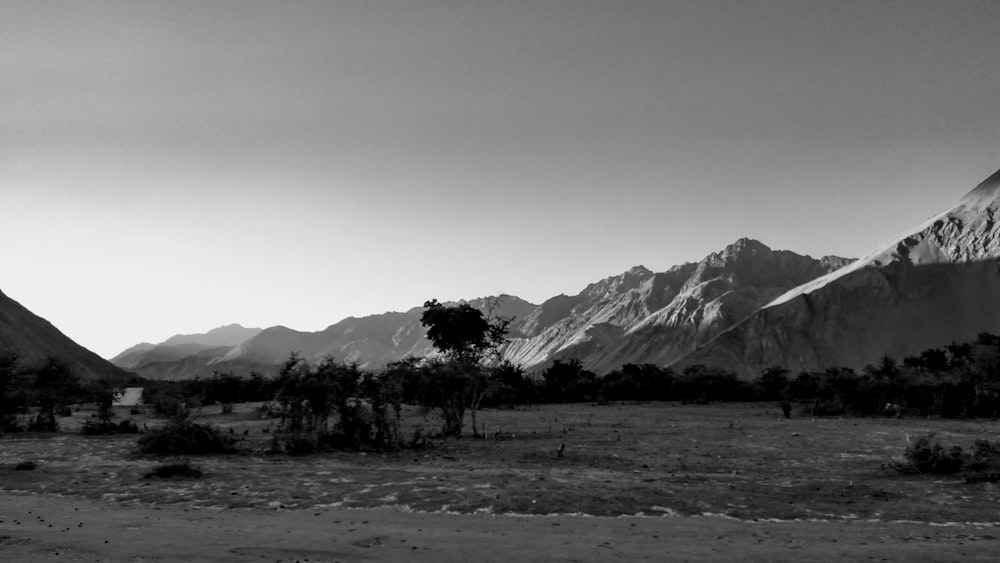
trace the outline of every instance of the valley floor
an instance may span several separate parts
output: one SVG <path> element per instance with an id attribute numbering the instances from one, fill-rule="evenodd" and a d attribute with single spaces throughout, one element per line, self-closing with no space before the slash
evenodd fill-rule
<path id="1" fill-rule="evenodd" d="M 211 456 L 192 460 L 207 473 L 198 480 L 157 480 L 143 475 L 164 459 L 136 455 L 133 437 L 87 438 L 73 434 L 8 436 L 0 439 L 0 559 L 15 561 L 554 561 L 665 560 L 682 561 L 919 560 L 923 561 L 994 560 L 1000 551 L 1000 487 L 996 484 L 896 474 L 881 467 L 891 457 L 899 460 L 909 439 L 934 431 L 945 443 L 969 446 L 975 438 L 997 438 L 997 422 L 896 419 L 783 419 L 776 407 L 762 404 L 688 406 L 654 403 L 630 405 L 544 405 L 515 410 L 489 410 L 479 416 L 494 439 L 449 441 L 437 447 L 382 454 L 330 454 L 295 458 L 259 455 Z M 255 418 L 249 406 L 229 416 L 207 410 L 203 417 L 245 438 L 248 451 L 266 444 L 268 421 Z M 34 471 L 14 471 L 13 465 L 28 458 L 39 463 Z M 411 414 L 409 424 L 435 424 Z"/>

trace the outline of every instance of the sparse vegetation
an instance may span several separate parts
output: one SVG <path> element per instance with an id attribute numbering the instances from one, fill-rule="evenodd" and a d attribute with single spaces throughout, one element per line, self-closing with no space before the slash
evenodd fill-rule
<path id="1" fill-rule="evenodd" d="M 396 445 L 400 439 L 398 430 L 401 386 L 395 373 L 387 371 L 378 376 L 361 370 L 354 364 L 345 364 L 328 357 L 315 366 L 293 354 L 283 364 L 277 380 L 279 390 L 276 397 L 280 419 L 278 431 L 273 434 L 272 450 L 298 455 L 333 449 L 387 448 Z M 335 426 L 330 427 L 330 417 L 337 414 Z"/>
<path id="2" fill-rule="evenodd" d="M 235 439 L 223 433 L 217 428 L 207 424 L 195 422 L 190 416 L 182 414 L 173 418 L 165 425 L 141 436 L 138 442 L 139 449 L 142 453 L 159 455 L 190 455 L 224 453 L 229 453 L 235 450 Z"/>
<path id="3" fill-rule="evenodd" d="M 28 391 L 30 387 L 27 383 L 27 375 L 19 366 L 17 354 L 0 355 L 0 432 L 19 430 L 27 426 L 25 418 L 28 412 L 29 398 Z"/>
<path id="4" fill-rule="evenodd" d="M 104 422 L 93 420 L 87 420 L 82 423 L 80 430 L 81 434 L 90 436 L 116 434 L 137 434 L 141 431 L 136 424 L 130 420 L 124 420 L 117 422 Z"/>
<path id="5" fill-rule="evenodd" d="M 223 411 L 228 410 L 226 406 L 242 402 L 268 401 L 273 399 L 278 390 L 279 382 L 274 378 L 267 378 L 256 372 L 251 372 L 248 377 L 215 371 L 210 377 L 176 381 L 157 380 L 143 382 L 143 402 L 156 413 L 165 418 L 175 416 L 179 410 L 197 408 L 203 406 L 217 404 L 223 405 Z"/>
<path id="6" fill-rule="evenodd" d="M 117 417 L 114 408 L 114 401 L 121 396 L 122 390 L 112 380 L 102 379 L 87 385 L 86 389 L 97 406 L 97 413 L 93 415 L 96 419 L 88 419 L 82 423 L 80 431 L 83 435 L 131 434 L 139 432 L 139 428 L 130 420 L 122 420 L 117 423 L 113 420 Z"/>
<path id="7" fill-rule="evenodd" d="M 597 377 L 593 372 L 584 368 L 582 362 L 577 359 L 571 359 L 566 361 L 555 359 L 549 367 L 542 372 L 542 380 L 544 384 L 544 397 L 550 402 L 574 402 L 595 400 L 598 389 Z"/>
<path id="8" fill-rule="evenodd" d="M 110 425 L 116 416 L 114 409 L 114 404 L 116 400 L 122 396 L 123 391 L 111 381 L 107 379 L 102 379 L 93 383 L 90 387 L 92 395 L 97 405 L 98 409 L 97 416 L 100 423 L 104 425 Z"/>
<path id="9" fill-rule="evenodd" d="M 992 422 L 905 418 L 784 419 L 774 403 L 716 403 L 704 405 L 652 402 L 597 406 L 591 403 L 553 404 L 482 410 L 480 418 L 488 422 L 488 440 L 447 440 L 421 433 L 429 447 L 366 455 L 322 454 L 306 459 L 261 455 L 272 435 L 260 431 L 278 421 L 253 417 L 254 404 L 237 404 L 233 416 L 221 416 L 219 405 L 203 409 L 201 422 L 218 421 L 245 438 L 247 455 L 156 457 L 135 456 L 126 437 L 87 439 L 71 434 L 59 439 L 31 434 L 1 441 L 4 502 L 44 500 L 68 505 L 67 527 L 82 521 L 91 534 L 113 509 L 155 517 L 174 514 L 187 523 L 195 513 L 203 525 L 210 514 L 227 516 L 219 528 L 233 531 L 246 518 L 280 528 L 279 543 L 293 522 L 311 523 L 329 550 L 331 529 L 353 540 L 364 535 L 346 533 L 349 527 L 368 533 L 362 519 L 376 525 L 383 516 L 395 527 L 405 517 L 425 532 L 407 537 L 407 548 L 425 534 L 431 522 L 447 522 L 450 530 L 484 529 L 537 519 L 503 517 L 508 513 L 547 514 L 544 529 L 561 544 L 567 540 L 561 527 L 576 524 L 591 534 L 607 525 L 619 525 L 623 540 L 638 541 L 637 527 L 648 526 L 643 536 L 662 553 L 665 543 L 707 526 L 741 527 L 748 546 L 757 546 L 760 560 L 775 559 L 766 534 L 796 528 L 829 533 L 816 558 L 876 527 L 860 552 L 864 560 L 879 545 L 890 560 L 899 543 L 884 545 L 878 537 L 915 535 L 908 522 L 958 523 L 955 527 L 921 526 L 914 550 L 936 545 L 945 560 L 956 546 L 987 561 L 995 550 L 995 530 L 963 522 L 995 522 L 1000 488 L 990 483 L 966 483 L 966 472 L 943 477 L 902 476 L 877 470 L 886 452 L 902 461 L 907 438 L 936 430 L 944 447 L 955 442 L 968 451 L 976 439 L 994 439 Z M 158 466 L 186 459 L 206 474 L 200 479 L 142 477 Z M 413 405 L 404 405 L 402 415 L 406 443 L 420 425 L 436 434 L 440 428 L 433 416 L 424 419 Z M 23 458 L 42 462 L 37 471 L 13 471 L 13 464 Z M 725 545 L 706 552 L 702 559 L 726 558 Z M 789 560 L 804 554 L 794 543 L 781 552 Z M 109 526 L 107 538 L 115 545 L 120 526 Z M 950 542 L 939 546 L 937 533 L 956 534 Z M 333 544 L 330 559 L 344 558 L 339 544 Z M 274 552 L 272 560 L 288 560 L 289 551 Z M 579 519 L 570 513 L 611 517 Z M 315 560 L 317 552 L 291 554 Z M 613 518 L 642 512 L 645 518 Z M 144 528 L 129 536 L 141 542 Z M 395 505 L 401 510 L 366 510 Z M 681 526 L 670 536 L 664 526 Z M 75 529 L 58 537 L 72 540 Z M 354 551 L 363 560 L 370 551 Z M 51 507 L 40 514 L 49 521 Z M 223 550 L 218 560 L 233 558 Z M 589 547 L 601 556 L 611 552 Z M 79 421 L 90 413 L 73 413 Z M 94 508 L 84 519 L 85 506 Z"/>
<path id="10" fill-rule="evenodd" d="M 58 429 L 57 415 L 65 412 L 68 408 L 68 404 L 74 396 L 78 395 L 80 390 L 80 379 L 66 365 L 54 357 L 50 357 L 45 364 L 35 373 L 33 389 L 34 393 L 33 402 L 38 408 L 29 430 L 53 432 Z"/>
<path id="11" fill-rule="evenodd" d="M 968 482 L 1000 482 L 1000 442 L 991 442 L 987 440 L 976 440 L 971 450 L 967 452 L 959 445 L 944 446 L 933 433 L 916 438 L 904 451 L 905 463 L 892 462 L 889 466 L 902 473 L 912 473 L 942 475 L 962 474 Z"/>
<path id="12" fill-rule="evenodd" d="M 203 477 L 203 471 L 199 468 L 191 464 L 190 459 L 178 462 L 158 465 L 144 475 L 145 479 L 155 479 L 199 478 Z"/>
<path id="13" fill-rule="evenodd" d="M 899 467 L 917 473 L 944 474 L 952 474 L 960 472 L 964 466 L 967 457 L 960 446 L 945 447 L 932 435 L 917 437 L 908 447 L 904 454 L 907 461 L 906 465 Z"/>
<path id="14" fill-rule="evenodd" d="M 123 429 L 127 427 L 113 424 L 115 389 L 127 381 L 103 380 L 84 384 L 68 366 L 52 356 L 39 368 L 22 365 L 17 355 L 0 355 L 0 432 L 25 431 L 53 432 L 59 430 L 58 417 L 72 417 L 71 404 L 93 402 L 97 404 L 99 425 L 108 429 Z"/>
<path id="15" fill-rule="evenodd" d="M 942 348 L 932 348 L 899 361 L 885 356 L 876 364 L 867 366 L 859 373 L 847 368 L 828 369 L 822 372 L 803 372 L 788 382 L 784 398 L 808 405 L 807 412 L 814 415 L 840 415 L 845 414 L 902 416 L 907 414 L 923 416 L 933 415 L 951 418 L 1000 417 L 1000 338 L 983 332 L 974 342 L 953 343 Z M 781 384 L 773 374 L 769 380 L 775 386 Z"/>
<path id="16" fill-rule="evenodd" d="M 178 384 L 184 382 L 155 382 L 143 390 L 143 402 L 151 407 L 154 413 L 164 418 L 170 419 L 181 418 L 189 416 L 192 407 L 199 407 L 202 403 L 202 396 L 193 388 Z"/>
<path id="17" fill-rule="evenodd" d="M 219 405 L 201 411 L 199 422 L 224 421 L 223 435 L 240 439 L 245 456 L 215 455 L 202 461 L 187 454 L 158 459 L 132 456 L 127 439 L 31 436 L 0 442 L 8 469 L 7 488 L 100 499 L 110 492 L 121 502 L 245 507 L 278 503 L 299 508 L 340 503 L 357 508 L 397 504 L 432 513 L 449 504 L 449 510 L 468 514 L 480 510 L 540 514 L 579 512 L 597 515 L 654 514 L 656 505 L 684 514 L 721 513 L 738 518 L 812 518 L 817 512 L 883 519 L 987 520 L 993 517 L 1000 490 L 986 485 L 967 485 L 961 481 L 983 473 L 967 470 L 942 478 L 900 477 L 895 471 L 877 472 L 885 453 L 905 462 L 905 448 L 923 433 L 936 430 L 946 451 L 953 442 L 971 454 L 976 439 L 992 439 L 990 422 L 883 418 L 784 419 L 776 404 L 735 404 L 683 405 L 675 402 L 597 405 L 582 403 L 482 410 L 481 419 L 487 421 L 487 440 L 442 440 L 435 417 L 422 418 L 419 408 L 404 405 L 402 415 L 404 441 L 415 445 L 375 455 L 319 455 L 303 462 L 263 454 L 273 435 L 261 430 L 278 422 L 253 417 L 254 405 L 238 404 L 233 416 L 221 416 Z M 188 489 L 137 479 L 160 463 L 171 463 L 187 458 L 213 472 L 212 484 L 191 496 Z M 33 475 L 11 471 L 17 459 L 41 460 L 45 471 Z M 346 448 L 346 444 L 323 444 L 323 448 Z"/>

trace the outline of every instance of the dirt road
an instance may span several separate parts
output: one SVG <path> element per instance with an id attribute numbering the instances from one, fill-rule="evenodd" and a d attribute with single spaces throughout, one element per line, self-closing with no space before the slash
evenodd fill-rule
<path id="1" fill-rule="evenodd" d="M 625 517 L 452 515 L 412 513 L 391 509 L 255 510 L 201 510 L 178 507 L 135 506 L 45 495 L 0 494 L 0 561 L 174 561 L 197 562 L 248 561 L 318 562 L 345 561 L 785 561 L 822 560 L 879 561 L 995 561 L 1000 549 L 1000 529 L 993 526 L 854 522 L 745 522 L 719 517 Z"/>

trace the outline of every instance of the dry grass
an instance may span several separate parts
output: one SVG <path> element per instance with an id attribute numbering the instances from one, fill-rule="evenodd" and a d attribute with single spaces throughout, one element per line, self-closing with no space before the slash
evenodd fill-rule
<path id="1" fill-rule="evenodd" d="M 480 415 L 488 434 L 502 439 L 448 441 L 435 447 L 384 454 L 337 453 L 294 458 L 262 455 L 271 435 L 263 431 L 274 421 L 254 419 L 253 405 L 238 405 L 234 415 L 221 415 L 219 407 L 206 409 L 199 420 L 218 425 L 242 441 L 246 454 L 198 457 L 206 476 L 198 481 L 173 482 L 145 479 L 152 458 L 138 456 L 135 436 L 10 435 L 0 440 L 0 471 L 25 458 L 39 461 L 39 470 L 27 472 L 4 471 L 0 489 L 55 493 L 126 503 L 177 504 L 198 507 L 322 508 L 392 506 L 428 512 L 621 515 L 720 514 L 743 519 L 857 519 L 982 522 L 999 520 L 1000 487 L 993 483 L 966 484 L 962 480 L 900 475 L 881 468 L 890 456 L 900 460 L 909 440 L 932 431 L 947 442 L 968 445 L 993 433 L 993 422 L 870 418 L 784 419 L 778 406 L 743 404 L 687 406 L 652 403 L 631 405 L 546 405 L 515 410 L 487 410 Z M 438 424 L 411 411 L 407 416 L 407 436 L 417 424 L 431 430 Z M 63 427 L 71 431 L 74 420 L 63 420 Z M 556 457 L 560 444 L 566 444 L 563 457 Z"/>

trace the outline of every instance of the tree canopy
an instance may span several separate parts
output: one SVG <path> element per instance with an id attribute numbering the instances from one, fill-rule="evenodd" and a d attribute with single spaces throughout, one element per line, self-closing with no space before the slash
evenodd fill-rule
<path id="1" fill-rule="evenodd" d="M 450 359 L 458 360 L 464 363 L 478 363 L 488 354 L 496 351 L 503 342 L 508 329 L 509 320 L 500 318 L 491 321 L 485 317 L 482 311 L 468 304 L 446 306 L 433 299 L 424 303 L 426 308 L 421 317 L 421 322 L 427 329 L 427 337 L 441 353 Z"/>

